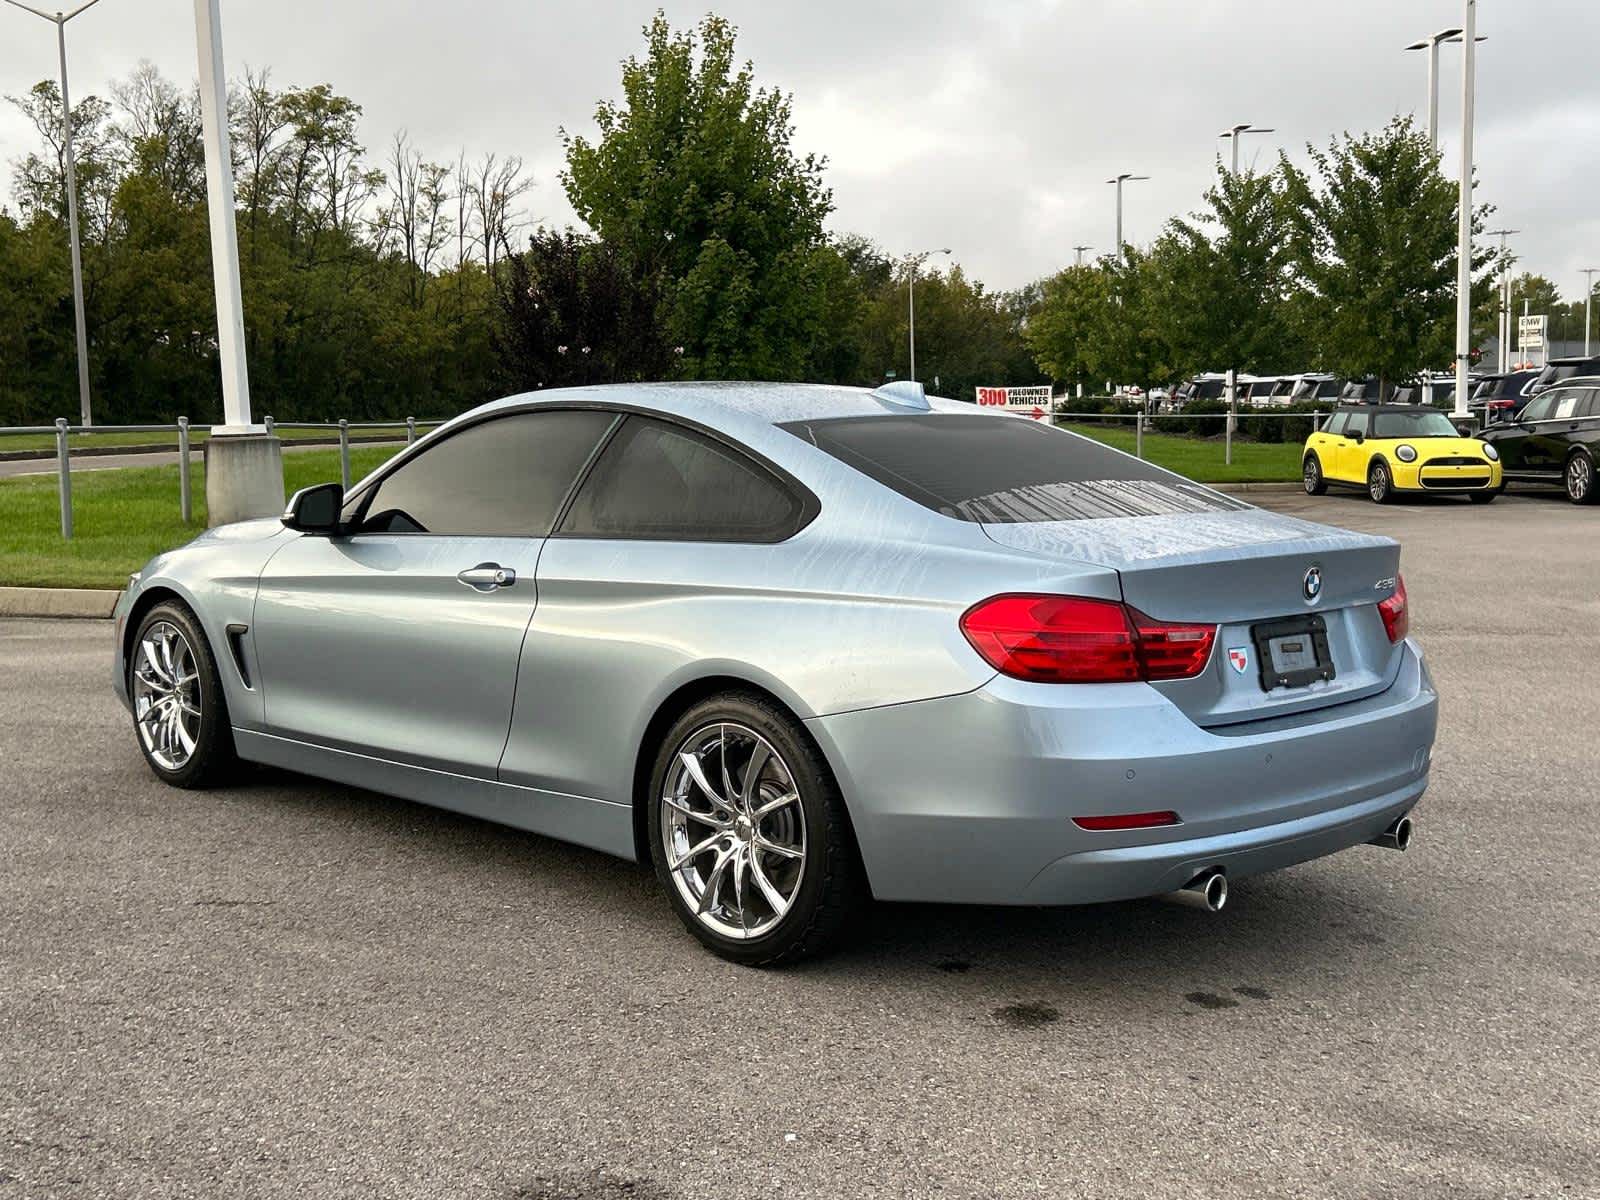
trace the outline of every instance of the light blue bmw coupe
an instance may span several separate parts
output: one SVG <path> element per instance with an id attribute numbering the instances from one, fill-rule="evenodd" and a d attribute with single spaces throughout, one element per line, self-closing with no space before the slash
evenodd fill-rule
<path id="1" fill-rule="evenodd" d="M 879 388 L 727 384 L 629 385 L 542 392 L 493 402 L 447 423 L 345 493 L 334 483 L 299 492 L 282 518 L 219 527 L 146 565 L 117 605 L 115 681 L 151 770 L 173 786 L 205 787 L 243 758 L 446 807 L 651 863 L 685 926 L 715 952 L 742 963 L 775 963 L 824 949 L 856 924 L 866 899 L 1056 906 L 1181 892 L 1217 910 L 1232 880 L 1369 842 L 1404 849 L 1428 776 L 1437 698 L 1408 625 L 1397 543 L 1266 512 L 1066 431 L 924 395 L 907 382 Z"/>

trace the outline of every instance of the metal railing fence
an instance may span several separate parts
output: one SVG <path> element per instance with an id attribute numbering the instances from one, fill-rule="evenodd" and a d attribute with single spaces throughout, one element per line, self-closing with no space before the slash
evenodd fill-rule
<path id="1" fill-rule="evenodd" d="M 1148 413 L 1108 413 L 1057 411 L 1050 415 L 1052 425 L 1133 422 L 1135 437 L 1135 456 L 1144 458 L 1144 436 L 1146 431 L 1159 432 L 1160 422 L 1178 423 L 1191 429 L 1196 422 L 1223 421 L 1224 465 L 1232 465 L 1234 444 L 1239 424 L 1243 421 L 1269 421 L 1273 420 L 1309 422 L 1312 430 L 1319 430 L 1332 410 L 1312 412 L 1271 411 L 1251 408 L 1232 413 L 1185 413 L 1181 411 Z"/>
<path id="2" fill-rule="evenodd" d="M 191 435 L 198 432 L 210 433 L 214 426 L 193 424 L 184 416 L 169 424 L 75 425 L 60 417 L 53 425 L 31 426 L 0 426 L 0 439 L 12 436 L 54 436 L 57 471 L 61 537 L 66 540 L 73 538 L 72 461 L 70 438 L 75 435 L 147 433 L 173 435 L 178 458 L 179 510 L 183 524 L 193 520 Z M 343 419 L 331 422 L 276 421 L 270 414 L 262 421 L 269 435 L 281 429 L 336 431 L 342 483 L 347 490 L 351 485 L 350 450 L 352 433 L 368 430 L 404 431 L 406 446 L 416 442 L 418 430 L 441 425 L 445 419 L 423 419 L 407 416 L 403 420 L 354 422 Z M 132 456 L 147 451 L 130 445 L 127 452 Z M 319 444 L 309 438 L 299 444 Z M 104 450 L 114 453 L 118 448 L 112 445 Z"/>

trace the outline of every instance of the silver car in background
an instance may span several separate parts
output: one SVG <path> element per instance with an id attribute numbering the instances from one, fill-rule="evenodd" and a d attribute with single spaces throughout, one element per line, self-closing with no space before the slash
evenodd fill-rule
<path id="1" fill-rule="evenodd" d="M 1437 698 L 1408 625 L 1397 543 L 1262 511 L 1069 432 L 923 395 L 918 387 L 687 384 L 599 387 L 527 394 L 485 405 L 439 428 L 344 494 L 335 483 L 299 492 L 284 517 L 219 527 L 147 564 L 118 603 L 114 681 L 155 775 L 180 787 L 213 784 L 240 758 L 446 807 L 652 864 L 683 924 L 711 949 L 737 962 L 774 963 L 823 949 L 852 927 L 866 899 L 1017 905 L 1079 904 L 1190 890 L 1220 908 L 1228 881 L 1373 841 L 1403 848 L 1428 776 Z"/>

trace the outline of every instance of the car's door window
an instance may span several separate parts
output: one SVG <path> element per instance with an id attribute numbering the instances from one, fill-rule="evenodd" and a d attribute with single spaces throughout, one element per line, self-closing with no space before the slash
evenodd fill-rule
<path id="1" fill-rule="evenodd" d="M 692 430 L 661 421 L 631 415 L 610 442 L 583 483 L 558 531 L 563 536 L 698 541 L 776 542 L 789 536 L 798 528 L 805 508 L 799 496 L 766 468 L 719 441 Z"/>
<path id="2" fill-rule="evenodd" d="M 1555 395 L 1547 394 L 1538 397 L 1530 401 L 1523 409 L 1519 417 L 1520 421 L 1532 423 L 1548 419 L 1556 399 Z"/>
<path id="3" fill-rule="evenodd" d="M 1565 420 L 1577 416 L 1580 403 L 1585 396 L 1582 390 L 1568 388 L 1556 393 L 1556 398 L 1552 418 L 1556 420 Z"/>
<path id="4" fill-rule="evenodd" d="M 1342 435 L 1352 438 L 1359 434 L 1364 437 L 1368 434 L 1369 412 L 1353 412 L 1348 414 L 1347 422 Z"/>
<path id="5" fill-rule="evenodd" d="M 1322 432 L 1331 436 L 1339 437 L 1343 436 L 1348 414 L 1344 412 L 1336 412 L 1331 416 L 1323 427 Z"/>
<path id="6" fill-rule="evenodd" d="M 1592 388 L 1587 390 L 1585 395 L 1578 405 L 1574 415 L 1580 418 L 1591 418 L 1600 417 L 1600 388 Z"/>
<path id="7" fill-rule="evenodd" d="M 379 481 L 369 496 L 358 499 L 356 533 L 419 533 L 494 536 L 547 536 L 574 482 L 617 415 L 597 410 L 555 410 L 511 414 L 472 425 L 426 448 Z"/>

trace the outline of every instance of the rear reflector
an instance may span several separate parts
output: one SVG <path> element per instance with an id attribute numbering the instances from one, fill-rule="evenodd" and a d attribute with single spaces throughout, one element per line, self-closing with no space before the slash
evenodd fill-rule
<path id="1" fill-rule="evenodd" d="M 1407 635 L 1409 627 L 1409 615 L 1407 595 L 1403 577 L 1397 574 L 1395 591 L 1391 596 L 1378 604 L 1379 612 L 1383 620 L 1389 640 L 1393 643 L 1401 642 Z"/>
<path id="2" fill-rule="evenodd" d="M 1052 595 L 1001 595 L 975 605 L 961 618 L 961 630 L 980 655 L 992 666 L 1007 675 L 1028 681 L 1058 683 L 1125 682 L 1186 678 L 1201 674 L 1210 659 L 1217 626 L 1157 621 L 1117 601 Z"/>
<path id="3" fill-rule="evenodd" d="M 1180 823 L 1179 815 L 1173 810 L 1132 814 L 1082 817 L 1072 818 L 1074 824 L 1088 831 L 1111 831 L 1149 828 L 1176 825 Z"/>

